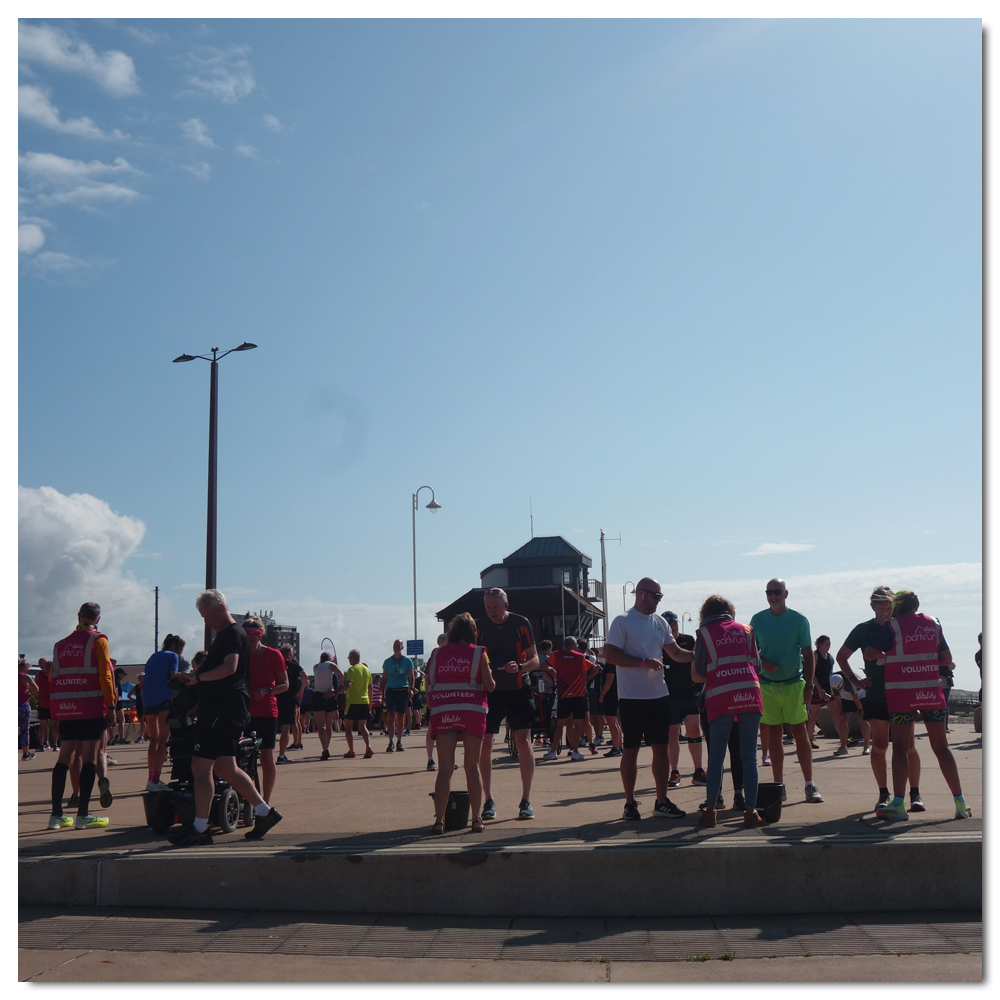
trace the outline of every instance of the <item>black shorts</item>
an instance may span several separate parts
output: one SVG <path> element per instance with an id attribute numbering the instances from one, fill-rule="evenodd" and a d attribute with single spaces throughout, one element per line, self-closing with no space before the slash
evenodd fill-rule
<path id="1" fill-rule="evenodd" d="M 61 740 L 70 741 L 95 741 L 101 739 L 107 727 L 106 718 L 102 716 L 98 718 L 62 720 L 59 721 L 59 736 Z"/>
<path id="2" fill-rule="evenodd" d="M 292 698 L 284 701 L 278 697 L 278 726 L 290 725 L 294 725 L 295 719 L 296 701 Z"/>
<path id="3" fill-rule="evenodd" d="M 865 720 L 880 720 L 888 723 L 890 719 L 887 702 L 873 702 L 870 698 L 866 698 L 863 703 L 863 712 Z"/>
<path id="4" fill-rule="evenodd" d="M 168 712 L 171 707 L 171 701 L 168 699 L 154 705 L 143 706 L 142 715 L 156 715 L 162 712 Z"/>
<path id="5" fill-rule="evenodd" d="M 841 699 L 841 711 L 844 713 L 855 713 L 859 710 L 853 700 Z"/>
<path id="6" fill-rule="evenodd" d="M 605 697 L 603 702 L 599 702 L 599 709 L 597 714 L 601 714 L 605 717 L 617 717 L 619 713 L 619 700 L 617 696 L 612 693 L 608 693 Z"/>
<path id="7" fill-rule="evenodd" d="M 359 722 L 363 721 L 367 722 L 369 718 L 371 709 L 370 705 L 366 704 L 355 704 L 348 707 L 345 718 L 348 720 Z"/>
<path id="8" fill-rule="evenodd" d="M 685 718 L 691 715 L 698 715 L 697 695 L 691 695 L 689 696 L 669 696 L 669 720 L 671 726 L 682 724 Z"/>
<path id="9" fill-rule="evenodd" d="M 338 702 L 336 693 L 322 693 L 313 691 L 310 707 L 310 711 L 315 712 L 325 712 L 330 713 L 338 711 Z"/>
<path id="10" fill-rule="evenodd" d="M 51 712 L 50 708 L 45 708 L 39 707 L 37 710 L 37 717 L 38 721 L 43 721 L 51 719 Z"/>
<path id="11" fill-rule="evenodd" d="M 220 757 L 236 757 L 238 740 L 244 728 L 243 724 L 227 718 L 222 718 L 209 715 L 199 715 L 196 725 L 193 756 L 204 759 L 215 760 Z"/>
<path id="12" fill-rule="evenodd" d="M 261 749 L 275 749 L 278 720 L 276 717 L 251 717 L 249 724 L 246 728 L 246 732 L 254 731 L 258 737 L 262 738 Z"/>
<path id="13" fill-rule="evenodd" d="M 576 697 L 574 698 L 560 698 L 557 707 L 557 719 L 563 720 L 568 718 L 572 715 L 573 719 L 580 720 L 585 719 L 588 709 L 587 697 Z"/>
<path id="14" fill-rule="evenodd" d="M 535 719 L 535 706 L 532 693 L 528 687 L 513 691 L 495 691 L 488 693 L 488 709 L 486 734 L 495 735 L 499 733 L 501 722 L 506 718 L 513 732 L 530 729 Z"/>
<path id="15" fill-rule="evenodd" d="M 627 749 L 639 749 L 644 741 L 650 745 L 661 745 L 669 743 L 669 730 L 670 722 L 669 695 L 655 699 L 619 699 L 619 713 L 623 736 L 623 747 Z"/>
<path id="16" fill-rule="evenodd" d="M 587 697 L 589 710 L 592 715 L 602 715 L 604 710 L 603 705 L 600 701 L 599 691 L 588 691 L 588 695 Z"/>

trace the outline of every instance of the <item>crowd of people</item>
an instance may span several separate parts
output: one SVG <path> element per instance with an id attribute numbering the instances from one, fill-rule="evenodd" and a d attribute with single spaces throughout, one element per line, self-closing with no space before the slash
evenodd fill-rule
<path id="1" fill-rule="evenodd" d="M 667 795 L 681 783 L 681 742 L 691 755 L 691 784 L 706 787 L 698 824 L 716 826 L 727 752 L 733 786 L 733 805 L 750 829 L 765 824 L 756 804 L 761 767 L 783 788 L 784 744 L 794 745 L 808 804 L 824 801 L 812 775 L 815 729 L 821 708 L 827 706 L 841 743 L 834 756 L 850 752 L 849 718 L 856 715 L 878 793 L 875 814 L 890 821 L 924 810 L 913 730 L 918 719 L 925 725 L 933 753 L 954 798 L 956 819 L 971 816 L 947 739 L 947 696 L 953 661 L 939 621 L 921 612 L 917 594 L 880 585 L 869 595 L 873 617 L 854 627 L 834 657 L 829 635 L 812 639 L 808 619 L 788 606 L 785 581 L 773 578 L 765 587 L 766 606 L 743 625 L 726 597 L 712 594 L 702 603 L 696 635 L 681 634 L 676 613 L 656 613 L 663 596 L 657 581 L 646 576 L 636 585 L 634 607 L 612 621 L 602 650 L 572 636 L 536 644 L 529 619 L 510 611 L 506 593 L 499 587 L 485 591 L 483 617 L 461 614 L 449 623 L 423 669 L 406 656 L 398 639 L 376 678 L 354 648 L 343 672 L 334 654 L 324 651 L 310 674 L 295 660 L 292 646 L 275 649 L 264 644 L 265 624 L 254 615 L 237 624 L 219 590 L 204 591 L 195 603 L 216 639 L 187 663 L 182 637 L 168 635 L 126 697 L 100 622 L 100 605 L 84 603 L 74 632 L 54 645 L 52 661 L 40 660 L 37 680 L 19 663 L 19 751 L 26 759 L 31 696 L 38 700 L 39 745 L 59 749 L 52 775 L 51 829 L 103 829 L 110 821 L 89 811 L 96 783 L 102 808 L 111 806 L 107 746 L 125 741 L 124 710 L 132 701 L 142 722 L 139 739 L 147 742 L 148 794 L 169 789 L 162 776 L 171 726 L 192 727 L 195 818 L 168 838 L 179 847 L 211 844 L 209 822 L 216 777 L 229 783 L 253 811 L 248 840 L 260 839 L 283 818 L 271 805 L 278 768 L 315 728 L 323 761 L 330 760 L 332 733 L 344 732 L 348 759 L 356 757 L 356 735 L 370 760 L 374 728 L 389 738 L 386 753 L 404 752 L 403 737 L 426 722 L 427 771 L 436 771 L 433 833 L 441 835 L 460 741 L 475 834 L 499 814 L 491 783 L 494 742 L 503 724 L 521 776 L 516 818 L 530 821 L 536 747 L 544 751 L 541 761 L 582 760 L 608 743 L 604 758 L 619 758 L 626 822 L 643 818 L 635 792 L 640 748 L 652 749 L 653 817 L 681 818 L 686 815 Z M 251 731 L 259 741 L 260 790 L 237 763 L 237 742 Z M 67 775 L 72 783 L 71 818 L 63 810 Z M 861 650 L 861 673 L 849 662 Z"/>

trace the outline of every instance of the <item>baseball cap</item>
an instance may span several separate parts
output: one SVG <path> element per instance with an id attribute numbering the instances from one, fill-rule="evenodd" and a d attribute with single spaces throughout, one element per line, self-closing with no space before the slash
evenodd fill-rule
<path id="1" fill-rule="evenodd" d="M 678 615 L 670 611 L 666 611 L 662 613 L 662 617 L 669 622 L 673 622 L 678 620 Z"/>

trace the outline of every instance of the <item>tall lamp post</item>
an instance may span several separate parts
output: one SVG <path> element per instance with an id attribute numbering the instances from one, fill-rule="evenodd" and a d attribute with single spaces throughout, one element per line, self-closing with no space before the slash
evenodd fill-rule
<path id="1" fill-rule="evenodd" d="M 631 592 L 634 596 L 635 590 L 635 584 L 629 580 L 623 587 L 623 613 L 627 614 L 626 599 L 627 588 L 632 585 L 632 590 Z"/>
<path id="2" fill-rule="evenodd" d="M 680 623 L 680 632 L 683 633 L 684 631 L 684 623 L 686 619 L 689 622 L 693 621 L 692 615 L 688 612 L 684 612 L 681 616 Z"/>
<path id="3" fill-rule="evenodd" d="M 416 560 L 415 527 L 415 518 L 418 507 L 418 494 L 423 489 L 429 489 L 433 497 L 425 507 L 433 512 L 442 507 L 436 501 L 433 488 L 429 486 L 421 486 L 412 496 L 412 530 L 413 552 L 413 574 L 414 640 L 418 640 L 417 613 Z"/>
<path id="4" fill-rule="evenodd" d="M 211 369 L 210 380 L 209 450 L 208 467 L 207 527 L 206 550 L 206 590 L 216 589 L 217 555 L 217 428 L 218 394 L 218 361 L 231 353 L 255 349 L 257 345 L 245 341 L 240 345 L 220 354 L 217 347 L 211 348 L 212 357 L 183 354 L 173 360 L 175 364 L 200 359 L 209 361 Z M 206 623 L 205 630 L 205 649 L 209 649 L 212 638 L 212 630 Z"/>

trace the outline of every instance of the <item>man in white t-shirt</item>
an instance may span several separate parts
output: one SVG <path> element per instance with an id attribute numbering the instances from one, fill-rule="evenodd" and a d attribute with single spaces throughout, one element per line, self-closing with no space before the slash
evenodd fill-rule
<path id="1" fill-rule="evenodd" d="M 653 751 L 652 772 L 656 789 L 654 815 L 679 818 L 687 814 L 670 801 L 667 795 L 669 775 L 669 740 L 670 718 L 668 689 L 665 681 L 662 656 L 664 652 L 675 662 L 692 662 L 694 653 L 677 646 L 667 621 L 654 612 L 663 595 L 656 580 L 644 577 L 635 587 L 635 606 L 625 615 L 615 618 L 608 633 L 605 660 L 616 665 L 619 700 L 619 717 L 623 735 L 622 759 L 620 769 L 626 800 L 623 816 L 627 821 L 641 818 L 634 795 L 637 772 L 638 753 L 644 739 Z"/>

